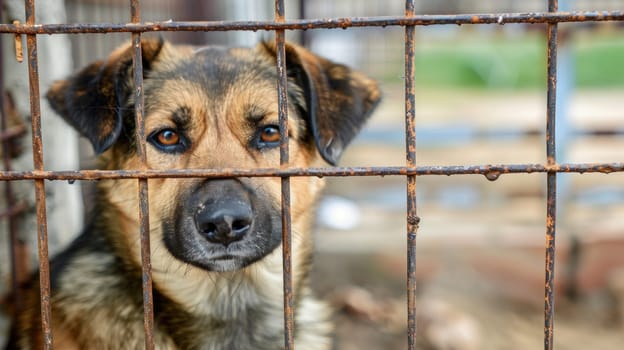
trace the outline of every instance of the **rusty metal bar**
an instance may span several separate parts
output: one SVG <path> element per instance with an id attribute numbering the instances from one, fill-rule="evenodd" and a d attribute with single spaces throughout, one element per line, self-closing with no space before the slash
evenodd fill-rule
<path id="1" fill-rule="evenodd" d="M 408 349 L 412 350 L 416 350 L 416 333 L 417 329 L 416 314 L 416 241 L 419 219 L 417 214 L 416 191 L 416 175 L 412 174 L 406 176 L 407 210 L 406 214 L 407 224 L 407 326 Z M 414 58 L 415 54 L 415 26 L 405 26 L 405 97 L 406 167 L 416 167 L 416 132 L 415 109 L 415 88 L 414 84 L 415 80 Z M 407 18 L 415 16 L 415 7 L 414 0 L 406 0 L 405 14 Z"/>
<path id="2" fill-rule="evenodd" d="M 299 34 L 299 42 L 302 46 L 306 47 L 305 46 L 309 45 L 310 40 L 309 35 L 307 31 L 300 31 Z M 307 11 L 306 10 L 306 1 L 304 0 L 299 0 L 299 18 L 302 19 L 302 20 L 306 18 Z"/>
<path id="3" fill-rule="evenodd" d="M 281 202 L 283 269 L 283 289 L 284 311 L 284 348 L 288 350 L 294 349 L 294 310 L 292 278 L 292 250 L 291 217 L 290 178 L 286 176 L 281 178 Z M 277 73 L 278 107 L 280 136 L 280 169 L 287 169 L 289 162 L 289 158 L 288 115 L 287 80 L 286 62 L 285 32 L 282 28 L 276 31 L 276 59 Z M 285 21 L 285 9 L 283 0 L 275 0 L 275 21 L 279 23 Z"/>
<path id="4" fill-rule="evenodd" d="M 556 212 L 557 184 L 557 172 L 551 171 L 547 171 L 547 180 L 546 236 L 545 257 L 545 292 L 544 315 L 544 350 L 553 350 L 554 324 L 554 308 L 555 296 L 554 292 L 555 262 Z M 546 140 L 547 164 L 550 165 L 556 164 L 556 142 L 555 138 L 556 110 L 557 66 L 557 31 L 558 27 L 557 23 L 548 23 L 547 66 L 547 107 Z M 558 0 L 549 0 L 548 5 L 549 12 L 556 12 L 558 9 Z"/>
<path id="5" fill-rule="evenodd" d="M 53 349 L 53 337 L 51 327 L 50 279 L 49 270 L 48 238 L 47 225 L 45 184 L 43 178 L 34 180 L 35 188 L 38 246 L 39 269 L 42 333 L 43 349 L 49 350 Z M 32 140 L 34 169 L 40 171 L 44 170 L 43 150 L 41 128 L 41 119 L 37 43 L 36 35 L 30 33 L 27 37 L 28 64 L 30 99 L 30 108 L 32 127 Z M 35 0 L 26 0 L 25 5 L 26 24 L 31 26 L 35 25 Z"/>
<path id="6" fill-rule="evenodd" d="M 470 165 L 428 166 L 407 167 L 403 166 L 377 167 L 343 167 L 321 168 L 268 168 L 246 169 L 221 168 L 217 169 L 180 169 L 158 170 L 99 170 L 55 171 L 0 171 L 0 181 L 27 180 L 64 180 L 68 181 L 83 180 L 159 178 L 196 178 L 200 177 L 209 178 L 250 177 L 296 177 L 309 176 L 326 177 L 377 176 L 398 176 L 415 175 L 419 176 L 440 175 L 482 175 L 491 180 L 495 180 L 500 176 L 506 174 L 537 173 L 600 173 L 607 174 L 617 172 L 624 172 L 624 163 L 619 161 L 614 163 L 566 163 L 549 165 L 539 164 Z"/>
<path id="7" fill-rule="evenodd" d="M 141 249 L 143 302 L 144 316 L 145 344 L 145 349 L 154 350 L 154 329 L 153 284 L 151 271 L 150 242 L 149 208 L 148 185 L 148 179 L 139 177 L 138 182 L 139 210 L 138 216 L 140 228 L 139 230 Z M 133 56 L 133 65 L 135 96 L 135 137 L 137 141 L 137 154 L 141 164 L 142 169 L 147 169 L 147 160 L 145 138 L 144 111 L 143 76 L 141 32 L 132 34 Z M 131 0 L 130 3 L 132 23 L 140 23 L 140 0 Z"/>
<path id="8" fill-rule="evenodd" d="M 162 21 L 139 23 L 91 23 L 24 25 L 0 24 L 0 33 L 43 34 L 64 33 L 69 34 L 90 33 L 133 32 L 171 31 L 255 31 L 296 30 L 367 27 L 408 26 L 488 24 L 500 24 L 525 23 L 529 24 L 546 23 L 579 22 L 624 21 L 624 11 L 581 11 L 577 12 L 553 12 L 474 14 L 442 15 L 387 16 L 290 20 L 281 22 L 271 21 Z"/>

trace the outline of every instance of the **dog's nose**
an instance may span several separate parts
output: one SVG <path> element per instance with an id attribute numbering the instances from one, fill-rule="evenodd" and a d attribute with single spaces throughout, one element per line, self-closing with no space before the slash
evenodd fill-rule
<path id="1" fill-rule="evenodd" d="M 253 217 L 251 209 L 249 205 L 241 203 L 216 207 L 215 209 L 213 205 L 208 205 L 198 212 L 195 217 L 196 224 L 199 231 L 209 242 L 227 245 L 233 242 L 241 240 L 250 229 L 253 222 Z"/>

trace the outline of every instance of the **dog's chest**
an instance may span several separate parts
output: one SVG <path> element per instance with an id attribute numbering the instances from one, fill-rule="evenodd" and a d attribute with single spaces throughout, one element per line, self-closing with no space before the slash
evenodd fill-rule
<path id="1" fill-rule="evenodd" d="M 197 329 L 189 334 L 182 340 L 178 335 L 173 341 L 182 349 L 221 350 L 260 350 L 264 349 L 269 350 L 273 350 L 280 349 L 283 345 L 283 338 L 281 327 L 277 329 L 269 324 L 265 323 L 265 320 L 244 320 L 240 319 L 235 323 L 226 323 L 214 328 L 214 324 L 210 325 L 212 322 L 204 323 L 200 322 L 199 324 L 209 325 L 209 331 L 201 331 Z"/>
<path id="2" fill-rule="evenodd" d="M 158 327 L 165 333 L 171 336 L 180 349 L 200 349 L 204 350 L 231 349 L 247 350 L 256 349 L 280 349 L 283 345 L 283 318 L 280 305 L 273 305 L 274 300 L 268 299 L 259 295 L 252 285 L 240 280 L 234 283 L 230 280 L 225 284 L 216 283 L 209 288 L 200 288 L 196 290 L 193 308 L 183 308 L 170 300 L 158 298 L 155 305 Z"/>

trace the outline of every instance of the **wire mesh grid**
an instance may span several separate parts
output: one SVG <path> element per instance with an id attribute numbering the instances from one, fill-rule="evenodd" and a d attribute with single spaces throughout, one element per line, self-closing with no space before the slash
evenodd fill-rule
<path id="1" fill-rule="evenodd" d="M 9 160 L 5 159 L 5 170 L 0 173 L 0 180 L 7 182 L 18 180 L 32 180 L 35 186 L 42 323 L 43 349 L 52 349 L 50 287 L 45 181 L 57 180 L 137 179 L 139 186 L 139 214 L 143 277 L 145 348 L 153 349 L 154 322 L 149 233 L 148 179 L 166 178 L 280 177 L 282 188 L 282 222 L 284 301 L 284 343 L 286 349 L 294 349 L 294 315 L 291 262 L 290 178 L 301 176 L 322 176 L 339 177 L 362 176 L 404 176 L 406 180 L 407 211 L 406 215 L 408 348 L 416 349 L 416 246 L 419 221 L 416 199 L 416 178 L 425 175 L 483 175 L 491 179 L 507 173 L 547 173 L 544 330 L 544 349 L 553 349 L 554 290 L 557 178 L 557 173 L 607 173 L 624 171 L 624 163 L 558 163 L 555 148 L 556 95 L 557 83 L 557 29 L 559 22 L 624 21 L 624 13 L 618 11 L 558 12 L 558 0 L 548 0 L 548 12 L 534 13 L 499 13 L 455 15 L 419 15 L 415 13 L 414 0 L 406 0 L 404 16 L 288 20 L 284 16 L 285 5 L 283 0 L 275 0 L 275 16 L 273 21 L 142 22 L 139 0 L 130 0 L 131 23 L 121 24 L 104 23 L 48 24 L 40 25 L 35 22 L 35 0 L 26 0 L 25 5 L 26 22 L 22 24 L 0 24 L 0 32 L 26 36 L 28 58 L 33 157 L 33 171 L 11 171 Z M 158 171 L 146 169 L 143 99 L 143 75 L 141 41 L 141 33 L 157 31 L 238 31 L 274 31 L 277 49 L 278 95 L 281 140 L 280 147 L 280 168 L 249 169 L 181 169 Z M 546 161 L 542 164 L 518 164 L 451 166 L 419 166 L 416 157 L 416 110 L 414 94 L 415 68 L 414 63 L 416 27 L 437 24 L 456 24 L 544 23 L 548 24 L 547 51 Z M 399 26 L 405 28 L 405 166 L 393 167 L 363 167 L 289 168 L 285 48 L 285 31 L 323 28 L 382 27 Z M 37 48 L 37 35 L 65 33 L 109 33 L 114 32 L 131 32 L 134 51 L 135 108 L 137 152 L 143 168 L 128 170 L 109 170 L 51 171 L 45 170 L 42 156 L 43 152 Z M 16 134 L 14 130 L 5 130 L 3 122 L 2 139 L 4 143 Z M 13 255 L 13 266 L 19 265 L 19 259 Z M 5 196 L 12 196 L 9 189 Z"/>

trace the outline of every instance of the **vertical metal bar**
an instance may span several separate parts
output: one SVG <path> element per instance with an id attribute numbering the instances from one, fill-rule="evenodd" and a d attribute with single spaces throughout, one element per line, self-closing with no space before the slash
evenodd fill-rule
<path id="1" fill-rule="evenodd" d="M 291 227 L 290 204 L 290 177 L 282 177 L 281 182 L 282 236 L 283 260 L 284 325 L 285 329 L 284 333 L 285 349 L 294 349 L 294 311 L 292 281 L 292 261 L 291 254 L 292 250 Z M 289 160 L 288 135 L 288 112 L 286 59 L 285 46 L 285 30 L 276 30 L 276 49 L 278 81 L 277 83 L 278 95 L 278 103 L 279 123 L 281 139 L 280 144 L 280 167 L 284 168 L 288 167 Z M 284 22 L 284 0 L 275 0 L 275 18 L 277 22 Z"/>
<path id="2" fill-rule="evenodd" d="M 138 180 L 139 190 L 139 216 L 141 248 L 142 270 L 143 303 L 144 311 L 145 349 L 154 349 L 154 341 L 153 337 L 154 329 L 154 322 L 153 299 L 151 266 L 150 249 L 150 240 L 148 181 L 145 177 Z M 135 135 L 137 142 L 137 153 L 143 168 L 145 170 L 147 161 L 145 139 L 144 116 L 143 75 L 142 56 L 141 33 L 132 33 L 134 83 L 135 89 Z M 134 23 L 140 23 L 140 0 L 131 0 L 131 21 Z"/>
<path id="3" fill-rule="evenodd" d="M 48 350 L 53 348 L 53 339 L 51 329 L 50 279 L 49 272 L 48 237 L 47 229 L 45 180 L 34 180 L 35 190 L 37 225 L 38 246 L 40 289 L 42 333 L 43 349 Z M 41 117 L 39 84 L 37 42 L 36 35 L 27 35 L 30 105 L 30 109 L 32 124 L 32 141 L 34 170 L 44 170 L 42 137 L 41 130 Z M 26 25 L 35 25 L 35 0 L 26 0 L 25 5 Z"/>
<path id="4" fill-rule="evenodd" d="M 545 295 L 544 318 L 544 350 L 553 350 L 554 320 L 554 301 L 555 253 L 556 219 L 557 172 L 547 172 L 547 202 L 546 235 L 545 260 Z M 556 150 L 555 133 L 556 117 L 557 59 L 557 23 L 548 23 L 548 46 L 547 53 L 548 57 L 547 76 L 547 112 L 546 141 L 547 161 L 548 165 L 552 165 L 556 164 Z M 558 9 L 558 0 L 549 0 L 549 12 L 556 12 Z"/>
<path id="5" fill-rule="evenodd" d="M 416 200 L 416 175 L 408 175 L 406 179 L 407 185 L 407 297 L 408 328 L 407 330 L 408 342 L 408 349 L 412 350 L 416 348 L 416 305 L 415 301 L 416 293 L 416 241 L 418 226 L 420 220 L 417 215 Z M 415 96 L 414 81 L 415 77 L 414 64 L 415 42 L 415 26 L 406 26 L 405 31 L 405 109 L 406 147 L 406 165 L 409 167 L 416 167 L 415 103 Z M 414 16 L 415 7 L 414 0 L 406 0 L 405 16 Z"/>
<path id="6" fill-rule="evenodd" d="M 304 0 L 299 0 L 299 18 L 301 19 L 305 19 L 307 14 L 306 7 L 306 1 Z M 303 30 L 299 32 L 300 34 L 299 41 L 300 39 L 300 44 L 305 47 L 309 44 L 309 38 L 308 31 L 304 30 Z"/>

